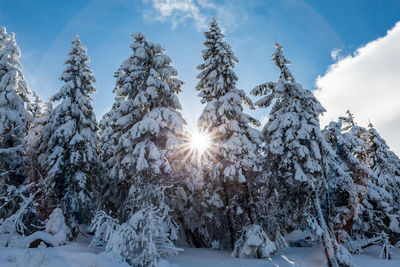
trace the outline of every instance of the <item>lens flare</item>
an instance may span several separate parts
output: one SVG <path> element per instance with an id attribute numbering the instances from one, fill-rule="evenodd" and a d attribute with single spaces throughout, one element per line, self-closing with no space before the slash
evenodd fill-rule
<path id="1" fill-rule="evenodd" d="M 192 134 L 190 138 L 190 145 L 191 149 L 196 151 L 200 154 L 203 154 L 206 150 L 210 148 L 210 136 L 207 134 L 203 132 L 196 132 Z"/>

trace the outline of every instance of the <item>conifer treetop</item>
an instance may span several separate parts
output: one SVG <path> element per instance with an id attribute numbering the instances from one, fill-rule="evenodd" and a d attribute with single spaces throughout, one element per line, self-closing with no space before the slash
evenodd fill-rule
<path id="1" fill-rule="evenodd" d="M 106 114 L 102 123 L 102 134 L 107 141 L 103 146 L 111 156 L 107 164 L 112 165 L 111 176 L 120 181 L 128 181 L 133 174 L 132 169 L 141 178 L 170 172 L 167 149 L 176 141 L 176 136 L 182 132 L 183 127 L 186 123 L 179 112 L 181 108 L 177 95 L 181 90 L 183 82 L 176 78 L 178 73 L 172 66 L 170 57 L 164 54 L 165 50 L 161 45 L 149 42 L 142 32 L 132 34 L 134 41 L 130 46 L 133 52 L 121 65 L 115 74 L 116 84 L 114 91 L 116 95 L 116 100 L 110 112 Z"/>
<path id="2" fill-rule="evenodd" d="M 56 101 L 66 97 L 70 97 L 79 98 L 81 94 L 86 95 L 93 94 L 97 92 L 97 90 L 94 85 L 97 81 L 94 77 L 93 73 L 88 65 L 90 59 L 87 54 L 87 49 L 81 42 L 78 35 L 75 35 L 71 42 L 71 46 L 68 59 L 64 63 L 65 67 L 60 76 L 61 81 L 65 82 L 64 86 L 61 88 L 60 92 L 56 94 L 52 97 L 52 101 Z"/>
<path id="3" fill-rule="evenodd" d="M 23 149 L 22 145 L 24 136 L 24 132 L 28 123 L 25 105 L 30 102 L 28 95 L 30 91 L 24 79 L 22 72 L 22 67 L 19 61 L 21 53 L 19 48 L 16 43 L 14 34 L 8 35 L 5 27 L 0 27 L 0 159 L 0 180 L 6 179 L 6 183 L 12 183 L 17 184 L 22 183 L 24 179 L 23 153 Z"/>
<path id="4" fill-rule="evenodd" d="M 5 27 L 0 27 L 0 92 L 4 90 L 14 90 L 24 103 L 30 103 L 28 96 L 31 93 L 25 81 L 24 77 L 22 73 L 22 67 L 19 61 L 20 55 L 21 57 L 21 52 L 16 42 L 15 38 L 15 34 L 8 35 Z"/>
<path id="5" fill-rule="evenodd" d="M 197 66 L 197 69 L 201 71 L 196 77 L 200 80 L 195 88 L 199 92 L 198 96 L 202 98 L 201 102 L 204 103 L 209 102 L 214 98 L 227 93 L 235 89 L 238 78 L 234 72 L 233 69 L 238 61 L 231 48 L 224 40 L 225 36 L 218 25 L 216 18 L 214 17 L 210 23 L 210 30 L 204 33 L 206 39 L 204 43 L 206 49 L 202 51 L 202 55 L 205 62 Z"/>
<path id="6" fill-rule="evenodd" d="M 206 38 L 204 44 L 207 48 L 202 51 L 204 62 L 197 67 L 201 71 L 196 78 L 200 79 L 195 88 L 199 92 L 198 96 L 201 97 L 201 103 L 207 103 L 197 123 L 198 127 L 203 131 L 207 131 L 211 136 L 211 146 L 210 150 L 218 155 L 211 161 L 216 161 L 217 166 L 213 174 L 214 178 L 224 180 L 235 180 L 242 183 L 246 181 L 246 172 L 257 170 L 257 150 L 260 143 L 260 133 L 249 125 L 259 126 L 259 122 L 249 115 L 243 112 L 243 104 L 248 105 L 252 110 L 254 107 L 252 101 L 247 97 L 244 91 L 237 88 L 236 85 L 238 78 L 234 72 L 233 69 L 238 60 L 234 55 L 230 46 L 226 43 L 215 18 L 212 18 L 210 25 L 210 30 L 204 33 Z"/>

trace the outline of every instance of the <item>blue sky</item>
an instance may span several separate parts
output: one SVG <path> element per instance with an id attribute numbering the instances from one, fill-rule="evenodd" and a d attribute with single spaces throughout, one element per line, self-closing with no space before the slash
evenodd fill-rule
<path id="1" fill-rule="evenodd" d="M 202 62 L 200 51 L 203 49 L 203 32 L 210 18 L 216 15 L 227 36 L 226 41 L 230 44 L 239 60 L 236 70 L 239 80 L 238 86 L 247 92 L 259 83 L 277 79 L 277 71 L 270 59 L 275 39 L 284 47 L 286 56 L 293 64 L 291 68 L 297 80 L 307 88 L 314 89 L 317 77 L 325 74 L 329 66 L 334 63 L 330 53 L 336 49 L 340 49 L 339 57 L 342 58 L 353 53 L 357 48 L 386 34 L 400 18 L 400 0 L 338 0 L 332 1 L 310 0 L 267 0 L 263 1 L 229 0 L 214 1 L 208 0 L 116 0 L 46 1 L 0 0 L 0 25 L 6 26 L 9 32 L 15 32 L 18 43 L 22 51 L 21 61 L 28 84 L 45 100 L 60 89 L 61 84 L 58 78 L 62 70 L 73 34 L 79 34 L 82 42 L 87 46 L 91 60 L 90 64 L 98 81 L 98 92 L 94 97 L 94 106 L 98 118 L 110 108 L 114 100 L 112 92 L 115 82 L 113 75 L 122 61 L 131 53 L 129 45 L 132 41 L 130 34 L 134 32 L 143 32 L 150 41 L 159 43 L 166 48 L 180 77 L 185 83 L 180 99 L 183 107 L 183 113 L 189 124 L 193 124 L 202 109 L 194 88 L 197 73 L 196 66 Z M 251 113 L 261 121 L 266 111 L 259 110 Z"/>

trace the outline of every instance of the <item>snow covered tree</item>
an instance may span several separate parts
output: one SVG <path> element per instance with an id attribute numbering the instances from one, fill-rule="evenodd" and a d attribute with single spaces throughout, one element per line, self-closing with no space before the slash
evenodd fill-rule
<path id="1" fill-rule="evenodd" d="M 263 188 L 268 192 L 263 194 L 265 198 L 257 201 L 271 203 L 269 209 L 272 219 L 267 218 L 266 224 L 277 224 L 275 231 L 286 233 L 296 229 L 303 230 L 310 229 L 322 238 L 329 265 L 334 266 L 345 263 L 342 247 L 338 245 L 329 226 L 326 222 L 320 202 L 325 196 L 328 185 L 328 178 L 324 170 L 330 169 L 335 161 L 334 153 L 329 145 L 324 139 L 319 123 L 319 117 L 325 110 L 311 92 L 303 88 L 294 78 L 288 67 L 290 63 L 283 54 L 283 47 L 276 43 L 272 59 L 276 66 L 280 69 L 279 82 L 270 82 L 259 85 L 252 90 L 250 94 L 264 96 L 254 104 L 260 107 L 267 107 L 272 106 L 268 121 L 262 131 L 266 145 L 264 163 L 264 169 L 267 173 Z"/>
<path id="2" fill-rule="evenodd" d="M 336 164 L 334 169 L 327 170 L 329 182 L 329 188 L 327 196 L 328 215 L 333 226 L 337 240 L 341 243 L 345 242 L 348 238 L 351 230 L 360 213 L 367 189 L 371 172 L 366 165 L 358 160 L 357 154 L 363 153 L 364 143 L 363 139 L 352 133 L 359 132 L 361 129 L 355 123 L 353 119 L 353 115 L 347 110 L 347 117 L 340 117 L 338 122 L 331 122 L 323 131 L 325 138 L 332 148 L 336 155 Z"/>
<path id="3" fill-rule="evenodd" d="M 39 147 L 41 143 L 41 134 L 43 130 L 41 121 L 43 116 L 42 108 L 41 106 L 42 102 L 35 92 L 33 92 L 34 101 L 27 105 L 27 110 L 29 113 L 29 118 L 27 128 L 27 133 L 24 140 L 25 154 L 25 169 L 26 177 L 29 182 L 33 182 L 35 183 L 40 179 L 42 174 L 39 162 L 38 163 Z"/>
<path id="4" fill-rule="evenodd" d="M 55 208 L 50 215 L 45 225 L 45 232 L 46 232 L 53 236 L 54 241 L 59 245 L 63 245 L 70 237 L 71 239 L 71 232 L 69 228 L 66 224 L 65 218 L 63 212 L 60 208 Z"/>
<path id="5" fill-rule="evenodd" d="M 50 115 L 50 122 L 45 130 L 51 133 L 46 147 L 46 169 L 45 194 L 44 198 L 47 202 L 47 207 L 54 207 L 59 206 L 63 211 L 67 219 L 67 224 L 71 229 L 73 238 L 78 234 L 78 224 L 87 224 L 91 218 L 93 192 L 100 174 L 100 162 L 98 148 L 98 142 L 97 125 L 90 95 L 96 92 L 94 85 L 96 81 L 88 65 L 89 59 L 86 48 L 76 35 L 73 39 L 69 57 L 65 62 L 65 68 L 59 78 L 65 83 L 57 94 L 52 97 L 51 102 L 60 101 L 60 104 L 55 107 Z"/>
<path id="6" fill-rule="evenodd" d="M 19 61 L 21 52 L 16 43 L 14 34 L 8 35 L 4 27 L 0 27 L 0 159 L 0 191 L 4 190 L 4 184 L 13 185 L 18 185 L 24 183 L 24 155 L 23 140 L 27 123 L 26 118 L 27 113 L 25 107 L 29 100 L 28 95 L 30 91 L 24 79 L 22 72 L 22 67 Z"/>
<path id="7" fill-rule="evenodd" d="M 17 186 L 11 185 L 7 185 L 6 189 L 0 193 L 0 246 L 16 246 L 23 235 L 31 233 L 34 230 L 32 224 L 37 222 L 34 219 L 36 212 L 36 207 L 34 199 L 35 195 L 33 184 L 24 184 Z"/>
<path id="8" fill-rule="evenodd" d="M 112 232 L 106 246 L 106 253 L 110 254 L 119 261 L 126 261 L 133 266 L 148 267 L 156 267 L 160 266 L 160 260 L 165 257 L 170 256 L 177 255 L 179 250 L 174 245 L 165 231 L 164 226 L 165 216 L 169 216 L 166 214 L 160 213 L 160 210 L 150 205 L 139 210 L 131 216 L 127 222 L 117 227 L 117 230 Z"/>
<path id="9" fill-rule="evenodd" d="M 177 138 L 183 130 L 184 121 L 179 111 L 181 107 L 177 95 L 181 90 L 183 82 L 174 77 L 178 73 L 171 65 L 171 59 L 164 54 L 164 49 L 158 44 L 148 42 L 142 33 L 136 33 L 132 35 L 135 40 L 131 47 L 134 53 L 123 63 L 115 75 L 117 80 L 115 90 L 116 100 L 111 111 L 106 114 L 102 136 L 107 134 L 106 129 L 110 134 L 104 139 L 109 143 L 103 144 L 103 148 L 108 146 L 103 157 L 110 168 L 110 179 L 118 184 L 117 188 L 121 195 L 117 203 L 136 197 L 148 185 L 159 185 L 166 184 L 171 172 L 171 168 L 169 159 L 172 155 L 174 146 L 178 144 Z M 122 213 L 117 216 L 124 222 L 130 213 L 120 208 Z M 130 210 L 138 208 L 130 204 L 125 207 Z"/>
<path id="10" fill-rule="evenodd" d="M 258 170 L 257 162 L 258 158 L 258 148 L 261 143 L 259 131 L 251 127 L 260 125 L 258 121 L 242 111 L 245 103 L 250 109 L 254 108 L 252 103 L 243 90 L 238 89 L 236 85 L 238 78 L 233 69 L 238 60 L 234 55 L 230 46 L 224 41 L 225 37 L 218 25 L 217 21 L 214 17 L 210 23 L 210 30 L 204 33 L 206 39 L 204 43 L 206 49 L 202 51 L 204 62 L 197 67 L 201 72 L 196 76 L 199 80 L 195 88 L 199 92 L 198 96 L 201 97 L 201 102 L 206 105 L 197 123 L 200 131 L 210 134 L 210 156 L 203 159 L 203 173 L 205 181 L 204 196 L 207 195 L 209 206 L 212 216 L 216 221 L 211 223 L 211 227 L 215 228 L 215 222 L 222 227 L 217 230 L 219 235 L 213 238 L 220 242 L 222 247 L 233 247 L 235 241 L 239 236 L 241 228 L 250 223 L 254 223 L 250 210 L 251 197 L 248 188 L 251 179 Z M 218 204 L 222 200 L 222 205 Z"/>
<path id="11" fill-rule="evenodd" d="M 172 240 L 177 239 L 177 226 L 169 214 L 171 210 L 168 205 L 169 189 L 174 183 L 174 174 L 172 167 L 175 161 L 176 150 L 180 145 L 185 122 L 180 113 L 181 107 L 177 95 L 181 90 L 183 82 L 176 78 L 177 72 L 171 65 L 171 59 L 164 53 L 164 49 L 158 44 L 149 42 L 142 33 L 133 33 L 134 41 L 131 45 L 133 52 L 121 65 L 115 75 L 116 79 L 116 86 L 114 90 L 116 100 L 111 111 L 106 114 L 101 123 L 102 135 L 103 160 L 109 169 L 108 191 L 104 194 L 111 198 L 102 206 L 106 208 L 107 213 L 123 224 L 114 235 L 121 235 L 120 231 L 125 232 L 134 229 L 135 235 L 124 236 L 118 241 L 125 242 L 124 250 L 116 252 L 126 260 L 142 266 L 153 266 L 165 252 L 160 254 L 158 249 L 153 249 L 154 240 L 148 236 L 154 230 L 154 238 L 160 238 L 169 244 L 171 251 L 175 249 Z M 107 251 L 109 246 L 114 248 L 115 238 L 110 237 L 106 246 Z M 137 239 L 142 237 L 150 238 L 148 245 Z M 136 224 L 138 217 L 143 221 L 143 227 Z M 152 207 L 158 207 L 156 213 Z M 130 246 L 135 243 L 136 249 Z"/>
<path id="12" fill-rule="evenodd" d="M 270 257 L 272 253 L 276 251 L 276 247 L 274 243 L 269 239 L 267 235 L 261 227 L 257 225 L 249 225 L 251 226 L 244 227 L 242 233 L 240 237 L 236 242 L 232 255 L 236 257 L 253 257 L 266 258 Z"/>
<path id="13" fill-rule="evenodd" d="M 369 128 L 364 136 L 367 147 L 363 154 L 363 158 L 372 172 L 368 187 L 366 198 L 363 204 L 362 214 L 360 215 L 356 225 L 353 230 L 353 234 L 355 238 L 372 239 L 376 237 L 380 237 L 384 240 L 385 234 L 389 236 L 389 240 L 393 245 L 400 241 L 400 229 L 399 224 L 400 204 L 400 159 L 395 153 L 391 151 L 385 141 L 370 123 Z"/>

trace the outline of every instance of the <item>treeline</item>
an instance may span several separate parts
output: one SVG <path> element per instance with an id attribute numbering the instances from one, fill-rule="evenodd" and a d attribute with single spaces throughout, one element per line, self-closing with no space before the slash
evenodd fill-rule
<path id="1" fill-rule="evenodd" d="M 241 90 L 236 87 L 238 79 L 233 69 L 238 62 L 214 18 L 205 36 L 203 55 L 204 62 L 198 66 L 198 82 L 195 88 L 205 107 L 198 121 L 198 130 L 210 135 L 210 146 L 202 155 L 189 146 L 190 138 L 177 96 L 183 85 L 164 50 L 159 44 L 149 42 L 141 32 L 133 34 L 132 52 L 115 73 L 115 102 L 98 124 L 92 106 L 91 95 L 96 92 L 94 75 L 90 68 L 86 48 L 75 35 L 60 79 L 64 86 L 44 104 L 35 93 L 30 91 L 24 79 L 19 61 L 20 53 L 13 34 L 9 35 L 4 27 L 0 27 L 0 246 L 37 246 L 41 241 L 49 246 L 57 246 L 74 239 L 80 234 L 93 236 L 90 246 L 102 246 L 107 253 L 134 266 L 158 266 L 160 259 L 179 252 L 179 245 L 220 249 L 231 248 L 233 256 L 266 258 L 290 246 L 309 246 L 322 241 L 329 266 L 352 266 L 351 253 L 361 253 L 363 248 L 375 244 L 383 245 L 381 257 L 390 259 L 390 248 L 400 241 L 400 160 L 389 148 L 371 124 L 366 128 L 357 125 L 350 111 L 321 130 L 319 119 L 325 110 L 311 92 L 297 82 L 288 67 L 290 63 L 284 56 L 282 47 L 277 43 L 271 59 L 280 71 L 278 80 L 256 86 L 250 93 L 258 99 L 255 103 Z M 251 108 L 269 108 L 268 121 L 259 132 L 260 122 L 243 111 L 244 104 Z"/>

